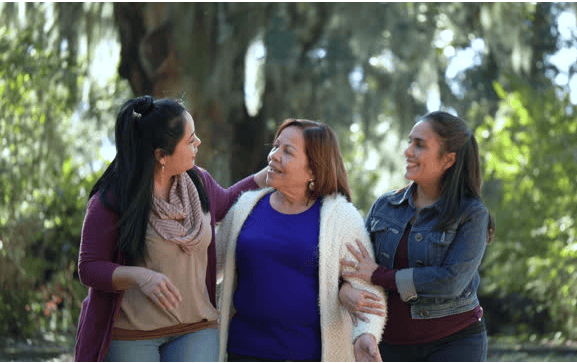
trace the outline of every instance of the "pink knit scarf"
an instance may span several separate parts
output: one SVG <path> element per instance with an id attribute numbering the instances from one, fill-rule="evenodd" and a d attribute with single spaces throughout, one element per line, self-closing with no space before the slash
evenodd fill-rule
<path id="1" fill-rule="evenodd" d="M 190 254 L 193 252 L 194 248 L 200 241 L 200 236 L 205 228 L 199 196 L 196 187 L 190 178 L 184 173 L 175 176 L 174 180 L 169 193 L 168 202 L 153 195 L 153 202 L 149 222 L 154 229 L 163 239 L 178 244 L 183 252 Z"/>

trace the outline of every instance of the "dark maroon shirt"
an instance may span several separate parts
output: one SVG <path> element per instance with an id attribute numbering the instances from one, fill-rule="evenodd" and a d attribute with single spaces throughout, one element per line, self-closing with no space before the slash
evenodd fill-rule
<path id="1" fill-rule="evenodd" d="M 388 269 L 380 265 L 371 277 L 372 284 L 383 286 L 388 293 L 387 305 L 388 309 L 387 323 L 382 336 L 382 342 L 386 344 L 405 345 L 423 344 L 433 342 L 453 334 L 471 325 L 480 319 L 484 313 L 480 305 L 471 311 L 439 318 L 427 319 L 412 319 L 409 304 L 402 301 L 398 292 L 395 281 L 395 274 L 397 270 L 408 267 L 408 258 L 407 239 L 413 224 L 408 223 L 395 254 L 394 269 Z"/>

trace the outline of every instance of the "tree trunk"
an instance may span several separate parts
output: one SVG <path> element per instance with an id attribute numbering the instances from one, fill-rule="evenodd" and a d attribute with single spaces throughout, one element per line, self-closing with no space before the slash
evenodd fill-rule
<path id="1" fill-rule="evenodd" d="M 231 3 L 115 3 L 115 16 L 120 32 L 122 50 L 119 74 L 128 80 L 136 96 L 149 94 L 157 98 L 181 98 L 193 117 L 198 134 L 202 141 L 197 163 L 208 170 L 223 186 L 227 186 L 241 177 L 249 175 L 263 165 L 262 149 L 255 146 L 263 143 L 264 124 L 261 118 L 249 118 L 244 105 L 243 87 L 244 71 L 244 57 L 248 46 L 258 28 L 256 22 L 260 18 L 243 9 L 242 5 Z"/>

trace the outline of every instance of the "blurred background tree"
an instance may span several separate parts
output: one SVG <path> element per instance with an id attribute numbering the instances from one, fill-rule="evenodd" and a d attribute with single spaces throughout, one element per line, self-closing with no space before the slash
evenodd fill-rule
<path id="1" fill-rule="evenodd" d="M 0 309 L 0 336 L 31 336 L 55 332 L 74 332 L 82 300 L 87 291 L 78 280 L 76 269 L 80 234 L 87 196 L 103 164 L 98 152 L 102 137 L 109 134 L 120 96 L 129 97 L 129 88 L 117 79 L 101 83 L 91 71 L 99 40 L 115 38 L 111 7 L 106 14 L 104 4 L 60 3 L 3 3 L 0 25 L 0 140 L 2 147 L 0 154 Z"/>
<path id="2" fill-rule="evenodd" d="M 115 111 L 126 98 L 141 94 L 182 98 L 193 115 L 203 143 L 199 162 L 224 186 L 263 167 L 275 127 L 287 116 L 314 119 L 329 123 L 339 135 L 353 191 L 353 201 L 364 212 L 383 191 L 403 186 L 403 142 L 417 117 L 438 108 L 463 116 L 480 139 L 485 169 L 485 196 L 497 219 L 497 239 L 489 247 L 483 267 L 483 293 L 488 305 L 499 301 L 497 312 L 532 334 L 555 332 L 574 338 L 577 298 L 574 287 L 575 233 L 576 120 L 575 109 L 577 89 L 575 3 L 45 3 L 6 3 L 1 5 L 0 52 L 0 139 L 2 143 L 0 188 L 0 261 L 2 292 L 0 318 L 12 322 L 3 334 L 29 334 L 31 318 L 49 322 L 59 315 L 60 327 L 74 330 L 80 301 L 85 293 L 74 272 L 87 193 L 106 161 L 96 150 L 110 144 Z M 53 315 L 43 313 L 55 300 L 60 305 Z M 539 326 L 546 315 L 552 319 L 548 326 Z M 57 294 L 41 292 L 65 289 Z"/>

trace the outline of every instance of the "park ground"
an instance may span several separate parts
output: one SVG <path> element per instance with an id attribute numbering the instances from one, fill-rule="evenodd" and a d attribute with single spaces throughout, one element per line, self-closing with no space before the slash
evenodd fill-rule
<path id="1" fill-rule="evenodd" d="M 497 362 L 564 362 L 577 361 L 577 343 L 573 342 L 561 344 L 549 344 L 521 343 L 511 337 L 489 337 L 489 344 L 488 361 Z M 16 361 L 39 362 L 73 362 L 74 337 L 46 337 L 49 339 L 30 339 L 18 340 L 0 337 L 0 362 Z"/>

